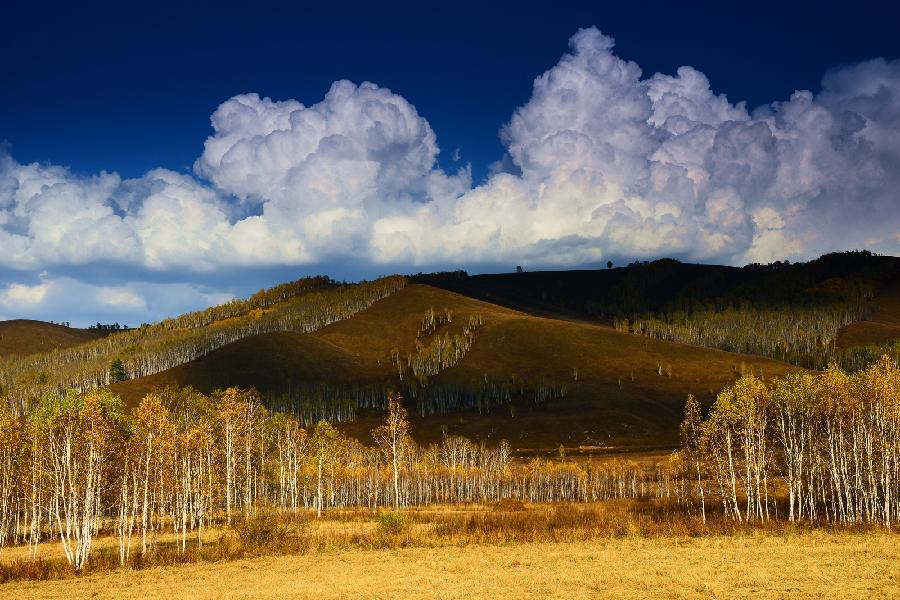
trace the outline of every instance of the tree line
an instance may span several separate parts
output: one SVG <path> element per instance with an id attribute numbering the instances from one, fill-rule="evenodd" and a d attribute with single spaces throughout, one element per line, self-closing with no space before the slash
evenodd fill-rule
<path id="1" fill-rule="evenodd" d="M 416 412 L 421 416 L 441 414 L 465 410 L 474 410 L 481 414 L 486 414 L 494 410 L 508 410 L 513 417 L 518 408 L 538 406 L 549 400 L 563 398 L 568 395 L 568 385 L 546 379 L 542 377 L 535 380 L 525 379 L 514 375 L 505 380 L 499 380 L 485 376 L 472 383 L 429 382 L 421 387 L 415 380 L 408 380 L 404 388 L 408 396 L 416 405 Z"/>
<path id="2" fill-rule="evenodd" d="M 876 363 L 881 357 L 886 356 L 896 364 L 900 364 L 900 339 L 895 339 L 879 344 L 860 345 L 847 348 L 840 354 L 840 364 L 845 370 L 852 371 L 857 371 L 865 369 Z"/>
<path id="3" fill-rule="evenodd" d="M 291 413 L 269 411 L 259 392 L 234 388 L 208 395 L 189 389 L 168 388 L 148 395 L 130 413 L 108 389 L 46 396 L 26 415 L 8 413 L 0 417 L 0 547 L 9 542 L 27 544 L 34 560 L 41 540 L 57 540 L 75 570 L 86 566 L 97 534 L 115 533 L 123 565 L 132 555 L 153 552 L 163 534 L 172 534 L 183 553 L 189 544 L 202 546 L 207 529 L 250 517 L 265 505 L 285 511 L 325 511 L 338 507 L 393 507 L 516 499 L 529 502 L 579 502 L 621 498 L 663 498 L 694 509 L 702 520 L 716 504 L 721 515 L 742 523 L 781 519 L 794 521 L 891 526 L 900 518 L 900 370 L 887 356 L 868 369 L 850 375 L 834 365 L 824 372 L 800 372 L 766 382 L 747 374 L 721 392 L 705 416 L 696 400 L 689 397 L 681 430 L 684 447 L 663 465 L 648 469 L 624 462 L 572 461 L 561 451 L 558 459 L 515 460 L 508 441 L 492 445 L 446 434 L 438 444 L 420 445 L 411 438 L 405 403 L 397 393 L 385 396 L 386 422 L 371 433 L 376 445 L 369 446 L 344 435 L 325 419 L 306 426 Z"/>
<path id="4" fill-rule="evenodd" d="M 202 545 L 207 528 L 226 525 L 254 514 L 262 506 L 273 506 L 285 511 L 313 510 L 318 514 L 335 507 L 403 507 L 431 503 L 486 502 L 515 497 L 530 502 L 582 501 L 640 496 L 659 489 L 659 479 L 625 463 L 597 465 L 556 460 L 513 461 L 510 445 L 505 440 L 494 446 L 447 434 L 440 443 L 421 447 L 412 440 L 403 400 L 396 393 L 386 397 L 386 422 L 371 433 L 376 444 L 370 447 L 344 435 L 325 419 L 306 428 L 291 414 L 267 411 L 258 392 L 233 388 L 207 396 L 193 390 L 169 388 L 147 395 L 133 411 L 125 411 L 120 399 L 106 389 L 47 396 L 26 416 L 9 413 L 0 418 L 0 548 L 7 543 L 26 543 L 34 560 L 41 540 L 58 540 L 73 568 L 80 570 L 88 563 L 94 539 L 101 533 L 113 533 L 118 537 L 121 562 L 127 563 L 133 553 L 152 553 L 163 533 L 173 533 L 182 552 L 191 544 Z"/>
<path id="5" fill-rule="evenodd" d="M 786 518 L 792 521 L 893 525 L 900 519 L 900 368 L 886 355 L 865 370 L 849 374 L 834 364 L 823 372 L 799 372 L 766 382 L 748 374 L 720 393 L 704 419 L 697 400 L 689 397 L 681 430 L 684 443 L 683 454 L 694 476 L 695 495 L 704 519 L 709 501 L 719 502 L 725 514 L 740 522 Z"/>
<path id="6" fill-rule="evenodd" d="M 840 328 L 870 315 L 869 294 L 861 293 L 856 299 L 824 306 L 807 306 L 770 309 L 747 307 L 687 312 L 680 311 L 658 315 L 649 314 L 629 319 L 618 319 L 613 322 L 617 330 L 665 340 L 747 354 L 761 355 L 808 368 L 821 369 L 842 356 L 835 343 Z"/>

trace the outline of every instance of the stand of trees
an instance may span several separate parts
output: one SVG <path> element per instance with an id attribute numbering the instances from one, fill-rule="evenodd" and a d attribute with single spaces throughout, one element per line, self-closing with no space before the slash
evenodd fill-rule
<path id="1" fill-rule="evenodd" d="M 757 521 L 786 516 L 791 521 L 880 524 L 889 528 L 900 520 L 900 369 L 887 355 L 867 369 L 850 375 L 834 365 L 823 372 L 799 372 L 767 383 L 748 374 L 720 394 L 704 420 L 694 398 L 689 398 L 682 430 L 689 473 L 693 473 L 696 493 L 704 516 L 710 498 L 718 499 L 725 514 L 738 521 Z"/>
<path id="2" fill-rule="evenodd" d="M 0 394 L 6 396 L 14 412 L 26 413 L 35 399 L 47 394 L 62 394 L 71 389 L 81 392 L 111 383 L 116 379 L 134 378 L 156 373 L 193 360 L 234 341 L 257 334 L 278 331 L 310 332 L 351 316 L 403 287 L 406 283 L 404 277 L 394 276 L 352 285 L 337 285 L 327 278 L 311 278 L 259 292 L 247 300 L 238 300 L 205 310 L 120 333 L 70 348 L 0 362 Z"/>
<path id="3" fill-rule="evenodd" d="M 412 441 L 402 398 L 389 394 L 385 423 L 373 431 L 374 447 L 345 436 L 324 419 L 306 427 L 291 414 L 268 411 L 258 392 L 233 388 L 207 396 L 190 389 L 167 389 L 147 395 L 130 414 L 108 389 L 46 396 L 26 415 L 5 414 L 0 419 L 0 548 L 9 542 L 29 545 L 33 559 L 42 540 L 57 540 L 75 570 L 86 566 L 97 534 L 116 534 L 123 565 L 135 553 L 153 552 L 163 531 L 175 536 L 179 550 L 203 543 L 205 530 L 254 515 L 263 505 L 286 511 L 314 510 L 318 515 L 334 507 L 403 507 L 436 503 L 491 502 L 509 498 L 532 502 L 575 502 L 622 498 L 665 499 L 703 516 L 716 505 L 726 517 L 742 523 L 781 519 L 794 521 L 893 526 L 900 517 L 900 369 L 886 356 L 868 369 L 851 375 L 834 366 L 821 373 L 801 372 L 766 383 L 748 374 L 720 394 L 706 416 L 693 398 L 688 400 L 682 431 L 684 446 L 667 464 L 650 470 L 625 462 L 570 461 L 561 451 L 559 459 L 514 460 L 507 441 L 494 446 L 447 434 L 440 443 L 423 446 Z"/>
<path id="4" fill-rule="evenodd" d="M 848 348 L 841 353 L 840 362 L 843 369 L 850 371 L 857 371 L 865 369 L 876 363 L 883 356 L 887 356 L 896 364 L 900 364 L 900 339 L 894 339 L 894 340 L 879 344 L 856 346 Z"/>
<path id="5" fill-rule="evenodd" d="M 420 329 L 417 336 L 415 352 L 407 356 L 405 368 L 399 358 L 399 354 L 395 356 L 395 361 L 401 381 L 407 371 L 411 372 L 413 378 L 424 384 L 429 376 L 436 375 L 442 371 L 456 365 L 468 352 L 474 343 L 478 329 L 484 325 L 484 319 L 479 315 L 470 316 L 461 332 L 452 334 L 448 332 L 435 334 L 427 345 L 418 338 L 424 332 L 434 332 L 441 323 L 450 323 L 452 319 L 451 312 L 445 311 L 446 321 L 436 320 L 432 309 L 426 316 Z"/>
<path id="6" fill-rule="evenodd" d="M 441 414 L 465 410 L 477 410 L 479 414 L 488 413 L 496 409 L 510 410 L 514 414 L 516 407 L 534 407 L 552 399 L 563 398 L 568 395 L 568 388 L 566 384 L 540 379 L 536 381 L 528 381 L 514 376 L 506 381 L 495 381 L 486 376 L 475 383 L 466 385 L 462 384 L 431 383 L 421 387 L 414 381 L 408 381 L 405 388 L 410 398 L 416 402 L 416 411 L 422 416 Z"/>
<path id="7" fill-rule="evenodd" d="M 839 352 L 835 344 L 838 331 L 841 327 L 863 318 L 869 314 L 868 297 L 861 294 L 855 301 L 820 307 L 803 307 L 778 309 L 730 308 L 720 311 L 678 312 L 615 320 L 614 325 L 619 330 L 665 340 L 741 353 L 761 355 L 809 368 L 821 369 L 838 358 Z"/>
<path id="8" fill-rule="evenodd" d="M 483 414 L 497 409 L 515 411 L 517 407 L 534 407 L 552 399 L 563 398 L 568 395 L 568 384 L 541 379 L 530 381 L 513 376 L 509 380 L 499 381 L 486 377 L 468 384 L 454 384 L 429 382 L 421 386 L 416 379 L 405 379 L 401 387 L 408 398 L 415 403 L 415 412 L 423 416 L 470 410 Z M 356 418 L 360 410 L 384 411 L 388 408 L 386 397 L 398 386 L 390 384 L 311 382 L 291 385 L 284 393 L 266 393 L 264 404 L 269 410 L 291 414 L 304 426 L 310 426 L 321 420 L 337 423 L 348 422 Z"/>
<path id="9" fill-rule="evenodd" d="M 360 409 L 383 411 L 387 408 L 386 399 L 389 387 L 381 384 L 337 383 L 319 382 L 293 385 L 286 391 L 279 394 L 268 393 L 264 404 L 269 410 L 286 413 L 297 419 L 305 427 L 314 425 L 321 420 L 337 423 L 347 422 L 355 419 Z"/>
<path id="10" fill-rule="evenodd" d="M 41 540 L 59 540 L 71 564 L 80 571 L 88 562 L 94 538 L 101 532 L 118 536 L 121 562 L 126 563 L 133 553 L 152 553 L 162 532 L 174 533 L 180 550 L 203 543 L 205 529 L 252 515 L 263 505 L 287 511 L 314 510 L 319 514 L 333 507 L 404 507 L 418 504 L 496 501 L 507 497 L 530 501 L 584 501 L 658 494 L 663 488 L 659 474 L 647 474 L 624 462 L 607 465 L 539 460 L 514 463 L 508 442 L 493 447 L 456 436 L 445 436 L 442 442 L 425 447 L 413 443 L 401 397 L 394 395 L 387 397 L 388 412 L 384 425 L 372 432 L 377 445 L 371 448 L 345 436 L 324 420 L 308 428 L 290 414 L 268 412 L 256 391 L 233 389 L 207 396 L 190 389 L 169 389 L 147 395 L 133 412 L 126 413 L 120 400 L 106 389 L 44 398 L 27 416 L 5 415 L 0 420 L 0 548 L 9 542 L 29 544 L 34 558 Z"/>

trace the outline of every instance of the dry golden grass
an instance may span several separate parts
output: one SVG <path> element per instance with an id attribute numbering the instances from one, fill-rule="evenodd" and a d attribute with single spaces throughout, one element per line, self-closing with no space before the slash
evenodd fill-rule
<path id="1" fill-rule="evenodd" d="M 305 556 L 266 557 L 232 562 L 155 568 L 142 571 L 120 571 L 58 581 L 5 584 L 0 587 L 0 598 L 30 599 L 77 598 L 249 598 L 522 598 L 822 598 L 849 598 L 900 597 L 900 575 L 896 569 L 900 548 L 893 534 L 850 535 L 818 532 L 785 537 L 762 535 L 746 537 L 611 539 L 564 543 L 540 543 L 376 550 L 353 550 Z"/>
<path id="2" fill-rule="evenodd" d="M 67 348 L 106 336 L 108 332 L 83 329 L 71 328 L 60 325 L 30 320 L 0 321 L 0 358 L 8 356 L 19 356 L 58 349 Z"/>

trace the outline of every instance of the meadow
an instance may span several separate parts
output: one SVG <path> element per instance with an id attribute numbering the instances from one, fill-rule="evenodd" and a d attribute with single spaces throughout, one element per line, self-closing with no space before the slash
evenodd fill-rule
<path id="1" fill-rule="evenodd" d="M 584 505 L 522 505 L 508 504 L 432 507 L 398 514 L 363 511 L 336 511 L 317 521 L 310 515 L 276 521 L 281 536 L 256 545 L 253 538 L 272 528 L 274 522 L 257 523 L 254 530 L 216 531 L 203 556 L 196 555 L 175 565 L 161 557 L 156 564 L 127 567 L 94 568 L 79 576 L 64 569 L 51 573 L 52 579 L 0 583 L 0 598 L 243 598 L 651 598 L 818 598 L 826 594 L 842 598 L 900 597 L 900 578 L 895 569 L 900 553 L 897 534 L 883 530 L 803 528 L 783 524 L 766 528 L 736 526 L 732 521 L 711 519 L 705 527 L 694 520 L 660 519 L 654 508 L 640 503 L 617 501 Z M 22 550 L 8 547 L 0 561 L 5 572 Z M 48 562 L 64 560 L 52 543 L 42 550 Z M 114 551 L 115 540 L 98 539 L 99 551 Z"/>

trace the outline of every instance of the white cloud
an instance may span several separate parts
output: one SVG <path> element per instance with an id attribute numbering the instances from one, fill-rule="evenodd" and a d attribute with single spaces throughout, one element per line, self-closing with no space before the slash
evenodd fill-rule
<path id="1" fill-rule="evenodd" d="M 413 215 L 375 226 L 375 240 L 381 256 L 397 259 L 412 258 L 425 263 L 447 255 L 461 262 L 476 260 L 531 260 L 540 264 L 575 264 L 614 255 L 630 257 L 676 255 L 697 260 L 740 263 L 811 257 L 826 251 L 868 246 L 897 252 L 900 211 L 900 63 L 880 60 L 841 69 L 826 76 L 820 96 L 798 91 L 789 101 L 764 107 L 751 116 L 742 103 L 735 104 L 712 92 L 706 76 L 690 67 L 681 67 L 675 76 L 656 74 L 643 80 L 639 66 L 614 56 L 612 40 L 593 28 L 573 35 L 570 53 L 535 81 L 532 98 L 514 114 L 503 133 L 510 157 L 521 176 L 499 175 L 445 207 L 424 206 Z"/>
<path id="2" fill-rule="evenodd" d="M 790 99 L 751 110 L 714 92 L 705 74 L 685 65 L 673 75 L 655 74 L 645 77 L 638 65 L 615 56 L 613 40 L 592 28 L 577 32 L 570 41 L 571 51 L 535 80 L 531 98 L 515 112 L 500 134 L 508 153 L 494 165 L 487 181 L 473 188 L 469 166 L 449 175 L 437 166 L 438 142 L 429 124 L 405 98 L 370 83 L 335 82 L 322 101 L 308 107 L 294 100 L 276 101 L 247 93 L 224 102 L 212 115 L 213 130 L 190 176 L 158 168 L 137 179 L 123 180 L 113 172 L 84 177 L 55 165 L 21 164 L 0 149 L 0 269 L 21 274 L 113 265 L 134 282 L 159 274 L 188 283 L 193 272 L 226 273 L 235 268 L 315 265 L 339 255 L 367 263 L 418 266 L 495 262 L 558 265 L 669 255 L 698 260 L 736 263 L 808 258 L 826 251 L 862 247 L 898 254 L 900 245 L 900 61 L 875 60 L 837 69 L 825 75 L 820 94 L 798 91 Z M 158 288 L 127 290 L 83 297 L 102 309 L 154 313 Z M 16 312 L 16 294 L 38 293 L 41 285 L 6 288 L 0 310 Z"/>
<path id="3" fill-rule="evenodd" d="M 35 305 L 41 303 L 46 296 L 49 288 L 49 283 L 36 284 L 38 285 L 11 284 L 4 290 L 0 292 L 0 305 L 8 307 L 21 308 Z"/>

